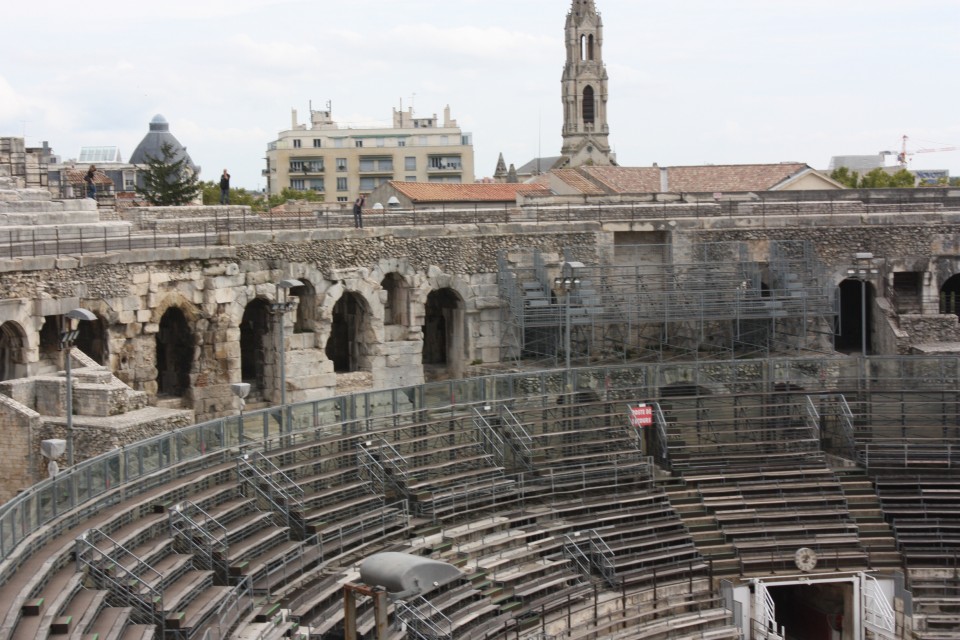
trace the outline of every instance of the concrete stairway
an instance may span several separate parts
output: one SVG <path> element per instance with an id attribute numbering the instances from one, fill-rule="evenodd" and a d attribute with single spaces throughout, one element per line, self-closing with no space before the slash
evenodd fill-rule
<path id="1" fill-rule="evenodd" d="M 739 576 L 740 566 L 733 545 L 726 542 L 715 517 L 708 512 L 696 490 L 690 489 L 685 481 L 679 477 L 671 477 L 667 479 L 659 479 L 658 484 L 664 489 L 672 507 L 689 531 L 695 546 L 702 556 L 710 563 L 712 576 L 714 580 Z"/>
<path id="2" fill-rule="evenodd" d="M 863 546 L 868 552 L 871 569 L 903 569 L 903 559 L 897 548 L 895 536 L 892 529 L 886 521 L 873 483 L 863 469 L 851 467 L 835 469 L 835 473 L 840 483 L 847 502 L 850 515 L 859 528 L 859 537 Z"/>

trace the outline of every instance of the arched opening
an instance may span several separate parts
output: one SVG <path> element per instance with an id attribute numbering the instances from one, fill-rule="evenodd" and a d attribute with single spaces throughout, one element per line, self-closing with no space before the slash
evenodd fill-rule
<path id="1" fill-rule="evenodd" d="M 594 61 L 594 37 L 592 34 L 587 37 L 587 60 Z"/>
<path id="2" fill-rule="evenodd" d="M 583 92 L 583 102 L 582 106 L 583 120 L 584 124 L 594 124 L 595 120 L 595 107 L 594 90 L 588 85 Z"/>
<path id="3" fill-rule="evenodd" d="M 95 320 L 89 321 L 80 321 L 75 324 L 78 331 L 75 346 L 101 366 L 109 360 L 106 325 L 99 316 Z"/>
<path id="4" fill-rule="evenodd" d="M 579 41 L 579 52 L 580 60 L 582 61 L 586 59 L 587 51 L 587 40 L 586 35 L 581 35 Z"/>
<path id="5" fill-rule="evenodd" d="M 163 396 L 184 397 L 190 389 L 190 377 L 194 354 L 194 339 L 185 316 L 181 309 L 174 306 L 165 312 L 161 319 L 156 339 L 157 394 Z"/>
<path id="6" fill-rule="evenodd" d="M 834 336 L 834 347 L 836 351 L 847 353 L 856 352 L 862 352 L 864 345 L 868 354 L 872 348 L 870 331 L 871 323 L 871 308 L 874 295 L 873 285 L 868 282 L 855 279 L 846 279 L 839 284 L 840 301 L 840 315 L 837 321 L 837 330 Z"/>
<path id="7" fill-rule="evenodd" d="M 0 325 L 0 381 L 22 378 L 27 376 L 26 356 L 26 335 L 21 326 L 14 321 L 8 321 Z"/>
<path id="8" fill-rule="evenodd" d="M 409 304 L 408 291 L 403 278 L 397 272 L 391 272 L 385 276 L 381 283 L 381 287 L 386 291 L 387 297 L 384 307 L 384 326 L 398 326 L 401 330 L 409 324 L 408 315 Z M 387 339 L 399 339 L 400 334 Z"/>
<path id="9" fill-rule="evenodd" d="M 317 309 L 315 289 L 310 282 L 302 278 L 299 278 L 303 285 L 290 288 L 289 295 L 297 297 L 298 301 L 293 329 L 293 333 L 309 333 L 315 331 L 317 316 Z"/>
<path id="10" fill-rule="evenodd" d="M 940 314 L 953 314 L 960 317 L 960 273 L 949 278 L 943 285 L 940 290 Z"/>
<path id="11" fill-rule="evenodd" d="M 270 331 L 270 316 L 268 304 L 265 300 L 258 298 L 249 303 L 244 311 L 240 327 L 241 379 L 251 385 L 251 394 L 262 394 L 266 387 L 266 336 Z"/>
<path id="12" fill-rule="evenodd" d="M 463 364 L 463 306 L 460 297 L 453 289 L 446 288 L 433 291 L 428 295 L 425 307 L 425 314 L 423 330 L 423 343 L 422 362 L 424 366 L 432 365 L 435 369 L 439 366 L 446 369 L 446 374 L 456 377 L 460 375 Z M 439 370 L 434 372 L 440 374 Z"/>
<path id="13" fill-rule="evenodd" d="M 330 336 L 325 349 L 326 356 L 334 365 L 335 373 L 346 373 L 368 369 L 363 341 L 364 330 L 368 320 L 365 302 L 357 293 L 347 292 L 334 305 Z"/>

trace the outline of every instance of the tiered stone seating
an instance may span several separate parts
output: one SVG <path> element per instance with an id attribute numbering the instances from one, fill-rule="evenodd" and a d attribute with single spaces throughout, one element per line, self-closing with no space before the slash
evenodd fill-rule
<path id="1" fill-rule="evenodd" d="M 732 544 L 740 559 L 742 572 L 772 572 L 795 569 L 795 552 L 803 546 L 817 552 L 819 566 L 837 568 L 867 568 L 869 557 L 860 541 L 858 527 L 851 517 L 841 485 L 832 471 L 824 467 L 809 465 L 788 469 L 777 467 L 770 469 L 760 468 L 752 471 L 700 474 L 691 471 L 683 476 L 686 483 L 697 491 L 704 506 L 715 518 L 726 541 Z"/>
<path id="2" fill-rule="evenodd" d="M 875 478 L 875 482 L 883 513 L 894 529 L 898 546 L 910 565 L 915 567 L 953 565 L 960 550 L 960 478 L 937 475 L 917 475 L 913 476 L 887 476 Z"/>

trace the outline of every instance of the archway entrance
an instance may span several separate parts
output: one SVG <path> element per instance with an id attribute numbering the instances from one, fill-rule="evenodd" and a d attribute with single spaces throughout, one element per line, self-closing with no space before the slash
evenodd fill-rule
<path id="1" fill-rule="evenodd" d="M 861 352 L 865 341 L 867 354 L 871 352 L 872 348 L 870 330 L 872 324 L 871 310 L 874 294 L 872 283 L 853 279 L 846 279 L 839 284 L 840 303 L 840 315 L 837 321 L 837 331 L 834 337 L 834 350 L 846 353 Z M 861 287 L 866 287 L 865 294 Z M 863 299 L 864 294 L 866 299 L 866 305 Z M 864 336 L 864 326 L 867 330 Z"/>
<path id="2" fill-rule="evenodd" d="M 251 394 L 261 398 L 266 388 L 266 336 L 270 331 L 270 315 L 268 305 L 265 300 L 257 298 L 249 303 L 244 311 L 240 326 L 241 380 L 251 385 Z"/>
<path id="3" fill-rule="evenodd" d="M 190 388 L 190 380 L 194 351 L 194 339 L 184 314 L 179 308 L 174 307 L 167 310 L 161 319 L 156 342 L 157 394 L 163 396 L 185 397 Z"/>
<path id="4" fill-rule="evenodd" d="M 8 321 L 0 325 L 0 381 L 15 379 L 27 376 L 26 355 L 26 334 L 17 322 Z"/>
<path id="5" fill-rule="evenodd" d="M 940 290 L 939 300 L 940 300 L 939 308 L 940 314 L 953 314 L 960 317 L 960 273 L 949 278 L 943 285 Z"/>
<path id="6" fill-rule="evenodd" d="M 90 321 L 77 322 L 75 326 L 78 330 L 78 336 L 75 342 L 75 346 L 99 365 L 105 364 L 108 360 L 108 353 L 106 333 L 106 326 L 102 319 L 98 316 L 96 320 Z"/>
<path id="7" fill-rule="evenodd" d="M 429 294 L 425 306 L 425 314 L 423 330 L 423 343 L 422 362 L 425 368 L 425 376 L 435 378 L 445 375 L 453 377 L 460 377 L 463 367 L 464 348 L 463 341 L 463 305 L 459 295 L 453 289 L 446 288 L 433 291 Z"/>
<path id="8" fill-rule="evenodd" d="M 363 338 L 368 316 L 365 304 L 362 298 L 353 292 L 347 292 L 334 304 L 331 331 L 325 350 L 326 356 L 334 365 L 335 373 L 346 373 L 369 369 Z"/>

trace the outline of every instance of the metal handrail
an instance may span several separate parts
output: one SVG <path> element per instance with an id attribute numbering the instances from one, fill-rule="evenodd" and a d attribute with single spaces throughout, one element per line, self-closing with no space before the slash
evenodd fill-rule
<path id="1" fill-rule="evenodd" d="M 503 389 L 523 389 L 523 397 L 546 398 L 576 384 L 577 377 L 586 375 L 594 379 L 636 380 L 635 386 L 609 390 L 631 397 L 656 397 L 648 383 L 670 379 L 677 365 L 693 372 L 692 385 L 709 374 L 745 390 L 748 383 L 760 392 L 771 389 L 772 380 L 796 383 L 810 389 L 857 390 L 865 387 L 864 376 L 869 377 L 871 391 L 900 390 L 908 379 L 914 390 L 942 390 L 957 376 L 960 363 L 952 356 L 872 356 L 866 361 L 856 358 L 769 358 L 756 367 L 756 376 L 745 380 L 740 361 L 702 361 L 698 363 L 651 363 L 505 374 L 467 380 L 452 380 L 389 390 L 354 394 L 290 405 L 288 411 L 296 416 L 351 415 L 356 420 L 382 420 L 385 426 L 397 416 L 366 415 L 365 411 L 381 406 L 384 393 L 392 393 L 398 406 L 414 403 L 414 412 L 444 407 L 469 411 L 473 404 L 487 403 L 503 395 Z M 10 559 L 26 539 L 37 541 L 63 533 L 103 509 L 162 485 L 171 485 L 184 476 L 233 461 L 239 453 L 318 440 L 331 427 L 311 421 L 298 431 L 273 435 L 270 418 L 276 407 L 214 420 L 170 431 L 93 457 L 23 490 L 0 508 L 0 559 Z M 16 568 L 16 563 L 0 564 L 0 581 Z M 366 399 L 376 393 L 377 403 Z"/>

